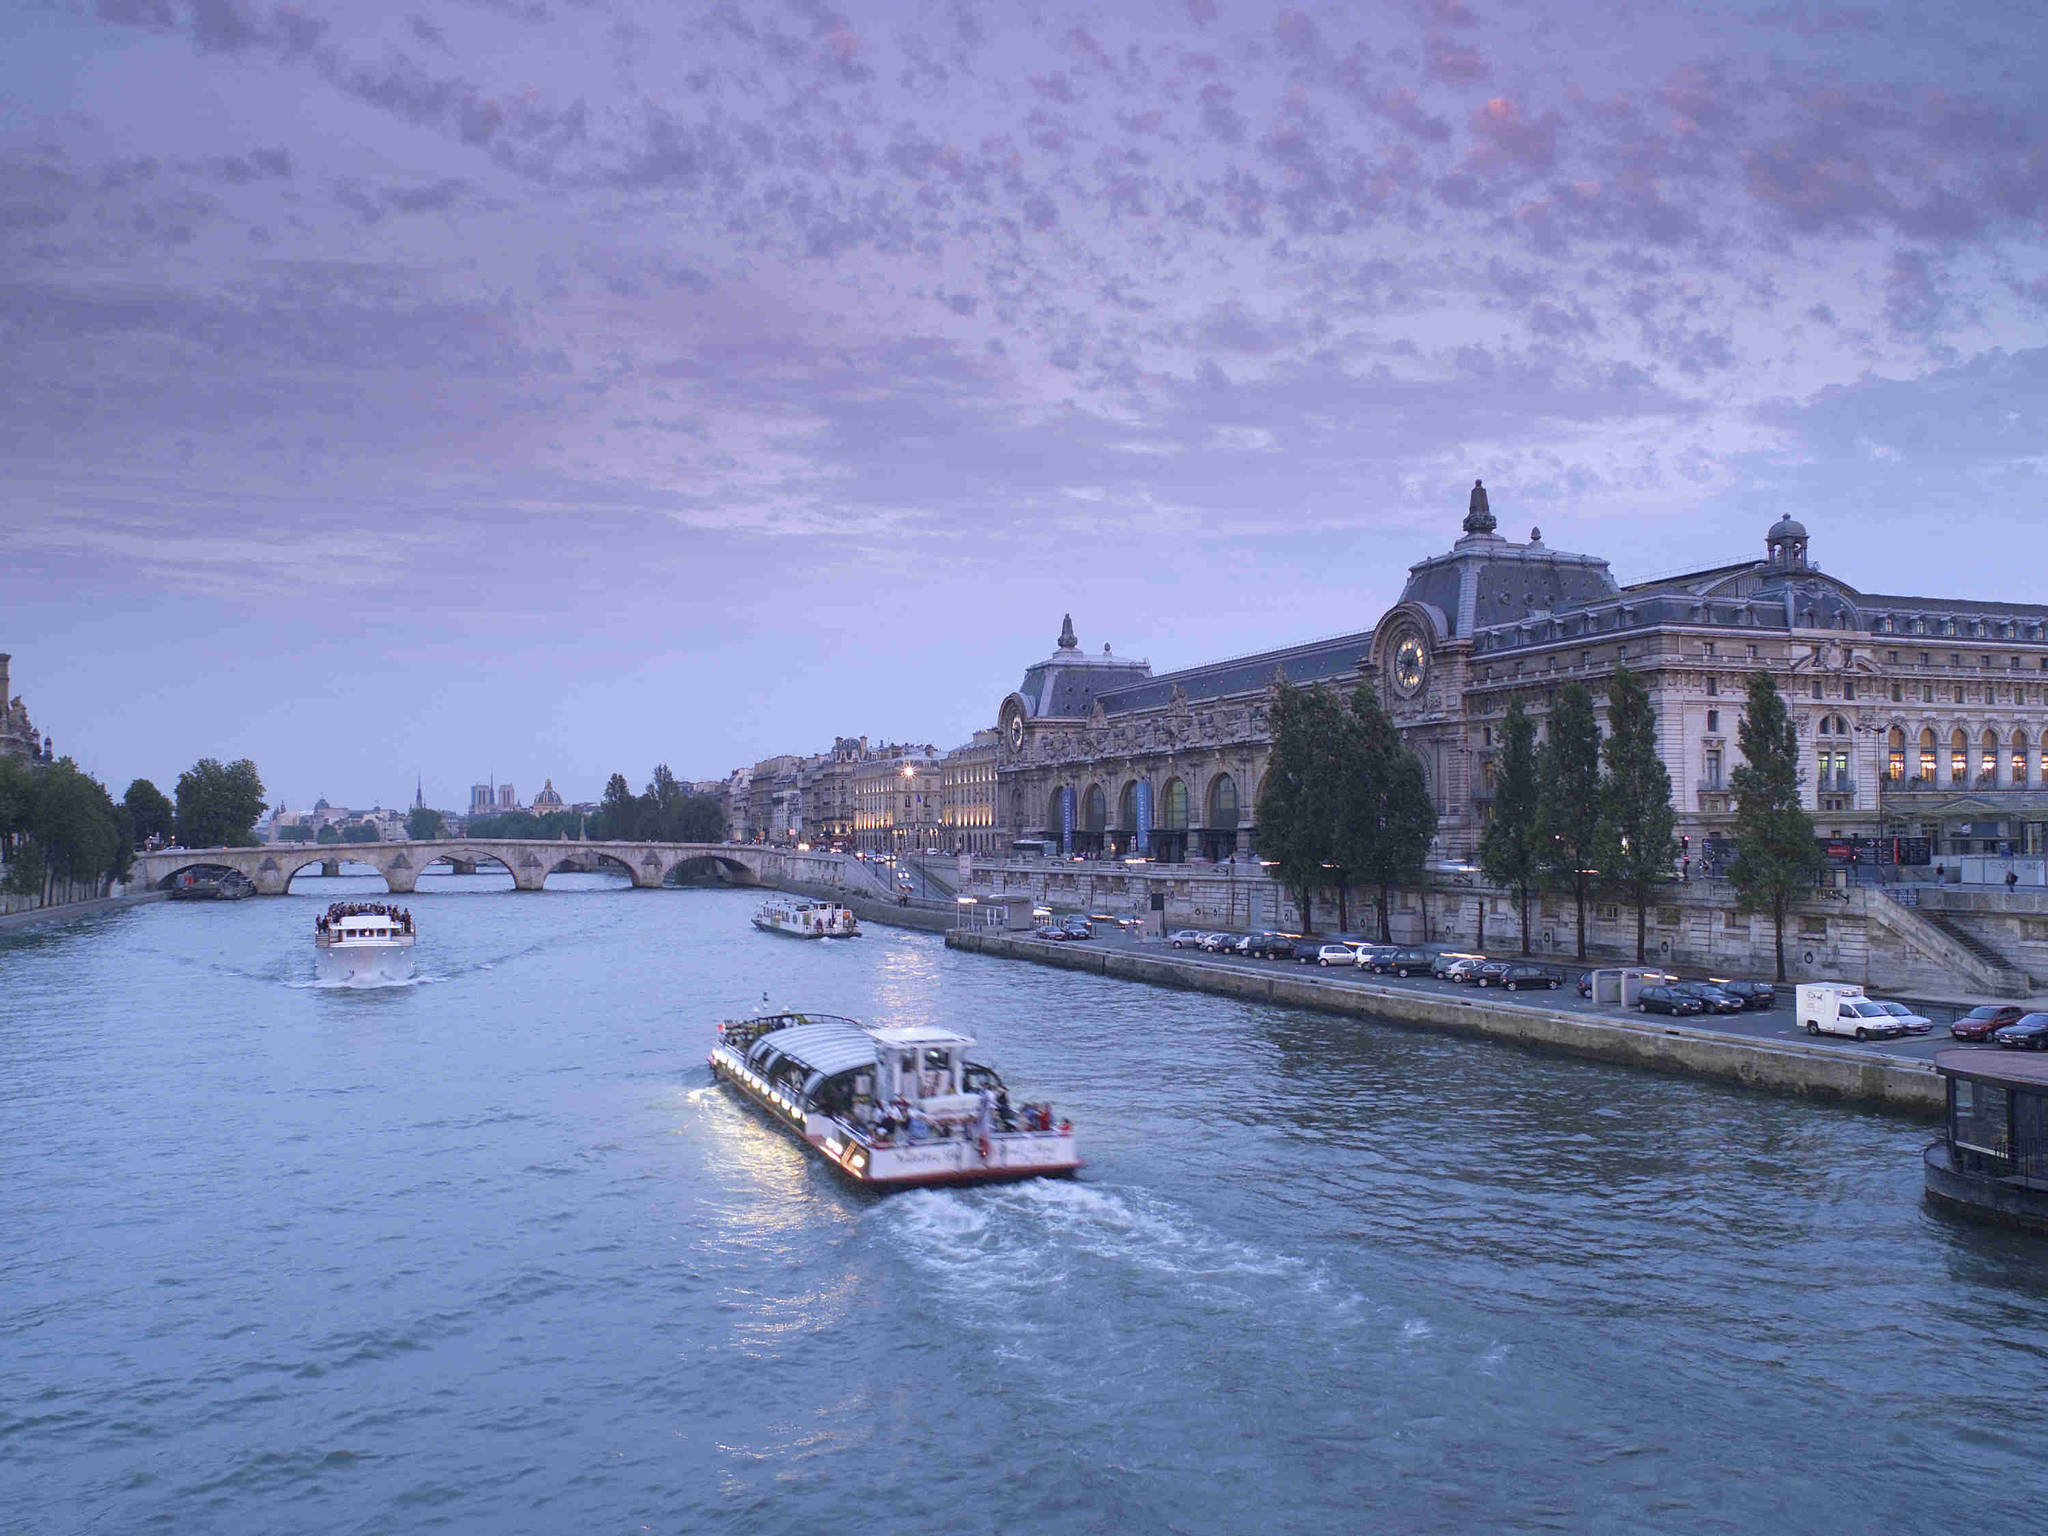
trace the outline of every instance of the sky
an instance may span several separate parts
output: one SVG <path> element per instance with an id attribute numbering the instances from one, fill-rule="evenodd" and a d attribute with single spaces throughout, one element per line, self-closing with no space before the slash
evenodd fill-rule
<path id="1" fill-rule="evenodd" d="M 36 724 L 118 792 L 138 774 L 166 786 L 198 756 L 253 757 L 278 804 L 461 804 L 485 777 L 592 800 L 612 771 L 703 778 L 848 734 L 954 746 L 985 725 L 1071 612 L 1082 643 L 1174 667 L 1366 627 L 1397 596 L 1409 564 L 1449 546 L 1478 476 L 1505 533 L 1608 557 L 1623 581 L 1760 554 L 1770 521 L 1800 516 L 1821 566 L 1868 590 L 2038 600 L 2048 537 L 2048 35 L 2035 4 L 1248 3 L 1152 0 L 1106 5 L 643 0 L 8 0 L 0 16 L 0 641 Z"/>

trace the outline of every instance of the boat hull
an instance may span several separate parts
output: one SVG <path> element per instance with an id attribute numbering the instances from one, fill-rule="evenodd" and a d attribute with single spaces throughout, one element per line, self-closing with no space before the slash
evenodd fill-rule
<path id="1" fill-rule="evenodd" d="M 752 920 L 755 927 L 761 931 L 799 939 L 849 938 L 860 936 L 858 928 L 850 928 L 844 931 L 828 931 L 821 929 L 806 930 L 781 924 L 757 917 Z"/>
<path id="2" fill-rule="evenodd" d="M 413 978 L 413 944 L 409 937 L 403 943 L 320 945 L 316 947 L 316 975 L 321 982 L 366 986 L 399 984 Z"/>
<path id="3" fill-rule="evenodd" d="M 853 1185 L 883 1193 L 918 1188 L 1018 1182 L 1033 1179 L 1074 1177 L 1082 1165 L 1072 1132 L 1000 1132 L 992 1137 L 986 1156 L 974 1138 L 956 1138 L 873 1146 L 849 1135 L 837 1121 L 821 1116 L 805 1116 L 770 1097 L 750 1080 L 743 1063 L 724 1050 L 714 1050 L 708 1060 L 714 1076 Z"/>

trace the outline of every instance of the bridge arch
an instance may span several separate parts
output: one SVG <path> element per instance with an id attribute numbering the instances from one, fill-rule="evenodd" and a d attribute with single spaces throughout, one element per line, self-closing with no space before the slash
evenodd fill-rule
<path id="1" fill-rule="evenodd" d="M 202 859 L 175 868 L 152 882 L 152 889 L 167 892 L 176 889 L 183 877 L 189 875 L 195 879 L 216 880 L 232 874 L 243 873 L 234 866 L 224 863 Z"/>
<path id="2" fill-rule="evenodd" d="M 753 886 L 760 882 L 756 871 L 746 863 L 722 855 L 705 852 L 695 852 L 675 861 L 663 872 L 662 883 L 669 886 L 709 883 Z"/>

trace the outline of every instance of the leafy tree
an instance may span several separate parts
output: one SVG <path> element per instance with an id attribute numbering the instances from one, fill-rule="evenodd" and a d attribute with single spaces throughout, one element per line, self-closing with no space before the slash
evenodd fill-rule
<path id="1" fill-rule="evenodd" d="M 131 836 L 139 844 L 145 843 L 153 836 L 169 841 L 175 836 L 175 809 L 172 803 L 150 780 L 138 778 L 128 786 L 122 802 L 130 819 Z"/>
<path id="2" fill-rule="evenodd" d="M 1380 940 L 1389 940 L 1392 891 L 1398 883 L 1420 881 L 1427 852 L 1436 832 L 1437 815 L 1420 761 L 1406 746 L 1373 687 L 1361 686 L 1355 691 L 1345 741 L 1346 757 L 1338 819 L 1337 862 L 1346 874 L 1372 886 Z"/>
<path id="3" fill-rule="evenodd" d="M 281 842 L 300 843 L 311 841 L 314 835 L 313 828 L 303 823 L 293 823 L 280 827 L 277 831 L 277 840 Z"/>
<path id="4" fill-rule="evenodd" d="M 342 841 L 339 829 L 331 823 L 321 825 L 318 830 L 316 840 L 319 845 L 337 845 Z"/>
<path id="5" fill-rule="evenodd" d="M 373 844 L 381 841 L 381 833 L 376 826 L 366 823 L 344 826 L 341 830 L 341 842 L 345 844 Z"/>
<path id="6" fill-rule="evenodd" d="M 591 837 L 602 840 L 630 840 L 638 835 L 638 825 L 641 807 L 622 774 L 614 773 L 609 779 L 601 799 L 600 807 L 593 820 Z"/>
<path id="7" fill-rule="evenodd" d="M 1734 835 L 1737 851 L 1729 872 L 1742 911 L 1767 911 L 1773 919 L 1776 949 L 1776 981 L 1785 982 L 1784 933 L 1786 913 L 1793 902 L 1812 886 L 1823 860 L 1816 841 L 1812 821 L 1800 805 L 1800 763 L 1797 733 L 1771 676 L 1760 670 L 1750 674 L 1738 741 L 1744 761 L 1730 776 L 1735 800 Z"/>
<path id="8" fill-rule="evenodd" d="M 1530 897 L 1542 874 L 1538 835 L 1539 787 L 1534 725 L 1517 698 L 1512 701 L 1502 726 L 1502 748 L 1496 763 L 1491 816 L 1479 847 L 1479 862 L 1488 879 L 1514 893 L 1519 918 L 1521 954 L 1531 954 Z"/>
<path id="9" fill-rule="evenodd" d="M 561 840 L 580 840 L 583 834 L 583 819 L 579 813 L 565 810 L 536 815 L 528 811 L 506 812 L 491 816 L 474 818 L 467 823 L 467 835 L 478 838 Z"/>
<path id="10" fill-rule="evenodd" d="M 446 822 L 440 811 L 417 805 L 408 812 L 406 824 L 407 837 L 412 840 L 430 840 L 440 838 L 446 833 Z"/>
<path id="11" fill-rule="evenodd" d="M 1538 755 L 1538 846 L 1547 882 L 1572 894 L 1576 912 L 1576 956 L 1586 958 L 1586 906 L 1595 877 L 1602 827 L 1600 759 L 1601 743 L 1591 695 L 1583 683 L 1573 679 L 1564 684 L 1549 715 L 1549 731 Z"/>
<path id="12" fill-rule="evenodd" d="M 266 794 L 255 765 L 246 758 L 224 766 L 217 759 L 204 758 L 180 776 L 176 788 L 176 834 L 185 847 L 254 846 L 258 841 L 252 830 L 266 807 Z"/>
<path id="13" fill-rule="evenodd" d="M 1336 860 L 1338 815 L 1343 777 L 1344 744 L 1349 732 L 1343 710 L 1323 687 L 1300 689 L 1283 682 L 1278 685 L 1271 714 L 1273 746 L 1265 781 L 1257 805 L 1259 852 L 1272 863 L 1277 881 L 1297 898 L 1304 931 L 1313 932 L 1313 893 L 1329 883 L 1330 867 Z"/>
<path id="14" fill-rule="evenodd" d="M 1608 735 L 1601 748 L 1606 770 L 1601 787 L 1603 833 L 1597 862 L 1604 878 L 1633 902 L 1636 913 L 1636 961 L 1645 961 L 1647 909 L 1657 885 L 1670 880 L 1677 850 L 1671 782 L 1656 745 L 1657 717 L 1642 676 L 1623 666 L 1616 671 L 1609 688 Z"/>
<path id="15" fill-rule="evenodd" d="M 127 815 L 100 784 L 66 758 L 31 772 L 26 779 L 25 825 L 9 852 L 9 887 L 24 894 L 37 893 L 45 904 L 54 899 L 58 882 L 89 883 L 98 891 L 127 872 L 133 852 Z"/>

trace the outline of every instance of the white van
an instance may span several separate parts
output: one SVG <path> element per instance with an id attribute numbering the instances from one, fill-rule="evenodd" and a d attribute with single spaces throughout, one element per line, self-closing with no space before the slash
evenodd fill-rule
<path id="1" fill-rule="evenodd" d="M 1851 1036 L 1859 1040 L 1897 1038 L 1906 1032 L 1901 1021 L 1867 998 L 1859 984 L 1800 983 L 1797 988 L 1797 1019 L 1810 1035 L 1829 1034 Z"/>

